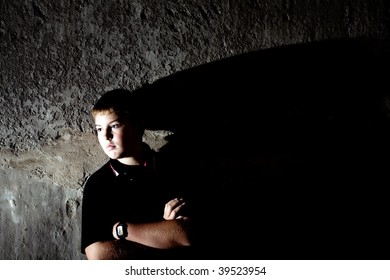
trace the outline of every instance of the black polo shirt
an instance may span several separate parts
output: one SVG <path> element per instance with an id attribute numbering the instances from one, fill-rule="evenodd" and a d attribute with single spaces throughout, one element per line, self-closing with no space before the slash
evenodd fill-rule
<path id="1" fill-rule="evenodd" d="M 150 165 L 144 166 L 130 166 L 124 165 L 116 160 L 109 160 L 87 180 L 84 188 L 82 210 L 82 229 L 81 252 L 85 255 L 85 248 L 94 242 L 114 240 L 112 233 L 113 224 L 121 220 L 133 223 L 142 223 L 159 221 L 163 220 L 164 208 L 166 203 L 173 198 L 182 196 L 176 189 L 173 178 L 168 180 L 154 170 Z M 145 250 L 133 257 L 142 259 L 149 258 L 166 258 L 169 250 L 153 249 Z"/>

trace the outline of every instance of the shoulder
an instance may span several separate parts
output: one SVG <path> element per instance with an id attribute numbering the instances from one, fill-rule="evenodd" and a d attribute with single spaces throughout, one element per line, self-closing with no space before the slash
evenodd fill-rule
<path id="1" fill-rule="evenodd" d="M 110 165 L 110 161 L 108 161 L 101 167 L 86 179 L 84 190 L 88 189 L 91 185 L 96 185 L 96 184 L 100 185 L 104 182 L 111 180 L 116 177 L 112 170 Z"/>

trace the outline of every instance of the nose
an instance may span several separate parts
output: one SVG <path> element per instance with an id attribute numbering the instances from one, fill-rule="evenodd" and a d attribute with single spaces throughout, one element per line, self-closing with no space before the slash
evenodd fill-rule
<path id="1" fill-rule="evenodd" d="M 110 129 L 106 129 L 104 132 L 104 136 L 107 140 L 111 140 L 113 137 L 113 135 Z"/>

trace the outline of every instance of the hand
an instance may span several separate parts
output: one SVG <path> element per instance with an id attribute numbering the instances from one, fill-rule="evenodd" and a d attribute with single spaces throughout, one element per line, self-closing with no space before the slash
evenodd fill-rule
<path id="1" fill-rule="evenodd" d="M 165 220 L 180 219 L 184 218 L 183 216 L 179 215 L 178 214 L 179 210 L 184 206 L 185 206 L 185 202 L 183 198 L 177 199 L 179 198 L 176 198 L 169 201 L 169 202 L 165 204 L 164 213 L 163 217 Z"/>
<path id="2" fill-rule="evenodd" d="M 116 228 L 119 224 L 121 222 L 118 222 L 114 224 L 112 232 L 114 238 L 118 240 L 119 240 L 119 237 L 118 237 L 116 232 Z"/>

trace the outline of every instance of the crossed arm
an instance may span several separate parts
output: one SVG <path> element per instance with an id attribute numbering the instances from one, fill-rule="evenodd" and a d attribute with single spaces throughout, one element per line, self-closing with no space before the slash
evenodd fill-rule
<path id="1" fill-rule="evenodd" d="M 128 236 L 126 238 L 127 242 L 119 242 L 115 229 L 118 223 L 113 226 L 113 235 L 116 240 L 108 241 L 100 241 L 89 245 L 85 250 L 88 259 L 123 259 L 132 254 L 132 252 L 135 248 L 145 246 L 157 249 L 167 249 L 191 245 L 191 241 L 189 235 L 189 227 L 190 219 L 184 216 L 178 215 L 181 208 L 185 206 L 184 200 L 176 198 L 166 203 L 164 210 L 163 220 L 158 222 L 138 224 L 127 223 Z"/>

